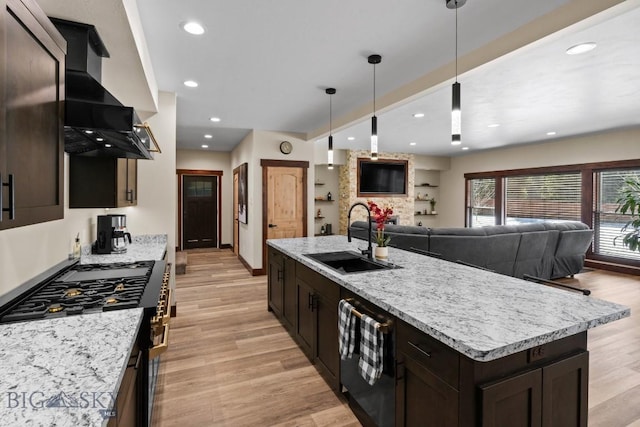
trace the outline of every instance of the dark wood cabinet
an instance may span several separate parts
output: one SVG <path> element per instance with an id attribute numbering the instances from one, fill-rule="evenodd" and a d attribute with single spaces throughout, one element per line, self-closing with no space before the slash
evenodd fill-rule
<path id="1" fill-rule="evenodd" d="M 133 206 L 137 205 L 137 160 L 124 158 L 77 156 L 73 154 L 70 158 L 69 171 L 69 208 L 111 208 Z"/>
<path id="2" fill-rule="evenodd" d="M 291 258 L 285 255 L 284 258 L 284 272 L 283 293 L 283 306 L 282 319 L 290 331 L 295 331 L 297 322 L 297 301 L 296 278 L 296 266 L 297 262 Z"/>
<path id="3" fill-rule="evenodd" d="M 268 265 L 268 308 L 273 311 L 280 319 L 282 316 L 283 309 L 284 285 L 284 256 L 279 252 L 269 248 Z"/>
<path id="4" fill-rule="evenodd" d="M 138 376 L 142 354 L 136 345 L 131 354 L 117 394 L 115 398 L 115 414 L 109 418 L 108 427 L 135 427 L 138 414 L 137 409 Z"/>
<path id="5" fill-rule="evenodd" d="M 551 427 L 577 426 L 586 427 L 588 412 L 588 352 L 583 352 L 547 365 L 541 368 L 521 373 L 487 385 L 480 386 L 482 403 L 482 427 L 512 426 Z"/>
<path id="6" fill-rule="evenodd" d="M 337 327 L 338 318 L 337 308 L 340 297 L 340 290 L 338 285 L 316 272 L 303 265 L 299 264 L 296 269 L 296 280 L 298 296 L 298 321 L 296 337 L 301 346 L 333 389 L 338 390 L 340 381 L 339 372 L 338 332 Z"/>
<path id="7" fill-rule="evenodd" d="M 64 180 L 64 78 L 66 42 L 34 0 L 0 0 L 2 5 L 0 20 L 0 82 L 0 171 L 2 210 L 0 230 L 63 218 L 64 206 L 63 184 Z"/>

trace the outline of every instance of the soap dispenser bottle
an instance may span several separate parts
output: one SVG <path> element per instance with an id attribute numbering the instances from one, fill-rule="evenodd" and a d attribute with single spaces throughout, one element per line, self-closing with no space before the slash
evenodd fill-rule
<path id="1" fill-rule="evenodd" d="M 81 254 L 81 247 L 80 242 L 79 233 L 78 233 L 75 239 L 73 250 L 73 259 L 79 259 Z"/>

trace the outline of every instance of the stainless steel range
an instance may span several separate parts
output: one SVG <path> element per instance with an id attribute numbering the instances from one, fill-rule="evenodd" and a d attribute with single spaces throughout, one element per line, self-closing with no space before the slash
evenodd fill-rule
<path id="1" fill-rule="evenodd" d="M 0 323 L 46 319 L 64 316 L 88 314 L 94 312 L 142 307 L 144 315 L 137 340 L 137 347 L 141 354 L 133 360 L 140 360 L 137 376 L 137 426 L 150 426 L 160 356 L 168 347 L 168 343 L 171 291 L 169 287 L 170 265 L 162 261 L 142 261 L 133 263 L 93 264 L 73 264 L 56 272 L 40 282 L 31 283 L 0 299 Z"/>

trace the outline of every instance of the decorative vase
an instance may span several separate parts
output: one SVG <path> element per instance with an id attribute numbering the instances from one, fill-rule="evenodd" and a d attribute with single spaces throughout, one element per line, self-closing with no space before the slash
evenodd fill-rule
<path id="1" fill-rule="evenodd" d="M 376 259 L 381 259 L 386 260 L 388 257 L 388 247 L 386 247 L 376 246 L 374 250 L 374 255 Z"/>

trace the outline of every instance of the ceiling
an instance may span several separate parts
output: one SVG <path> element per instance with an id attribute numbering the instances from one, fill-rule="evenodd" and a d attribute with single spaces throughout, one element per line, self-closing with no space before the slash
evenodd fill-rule
<path id="1" fill-rule="evenodd" d="M 308 139 L 325 145 L 328 132 L 329 100 L 323 89 L 334 86 L 338 93 L 332 97 L 334 147 L 366 150 L 373 104 L 373 66 L 367 63 L 368 54 L 382 54 L 382 63 L 376 66 L 376 107 L 381 151 L 437 155 L 460 155 L 460 147 L 450 146 L 450 88 L 455 72 L 455 12 L 445 7 L 445 0 L 404 0 L 400 3 L 381 0 L 328 0 L 309 2 L 294 0 L 251 1 L 137 0 L 137 8 L 153 71 L 140 80 L 139 71 L 108 80 L 109 72 L 103 69 L 105 86 L 124 102 L 139 108 L 126 81 L 136 79 L 178 95 L 177 147 L 183 148 L 231 151 L 251 129 L 287 131 L 306 134 Z M 462 85 L 463 143 L 470 151 L 640 125 L 640 34 L 632 25 L 640 21 L 640 0 L 509 0 L 470 0 L 458 12 L 459 81 Z M 49 15 L 95 24 L 112 55 L 102 67 L 130 67 L 119 51 L 134 50 L 132 30 L 123 27 L 122 13 L 107 12 L 104 0 L 38 0 Z M 596 41 L 599 47 L 585 55 L 571 56 L 564 54 L 567 47 L 583 41 Z M 196 20 L 206 27 L 205 35 L 193 36 L 180 29 L 181 22 Z M 198 88 L 185 88 L 184 80 L 197 80 Z M 144 56 L 135 61 L 135 68 L 144 68 Z M 426 113 L 421 120 L 411 116 L 416 112 Z M 220 117 L 220 123 L 210 122 L 209 117 Z M 121 0 L 126 7 L 136 0 Z"/>

